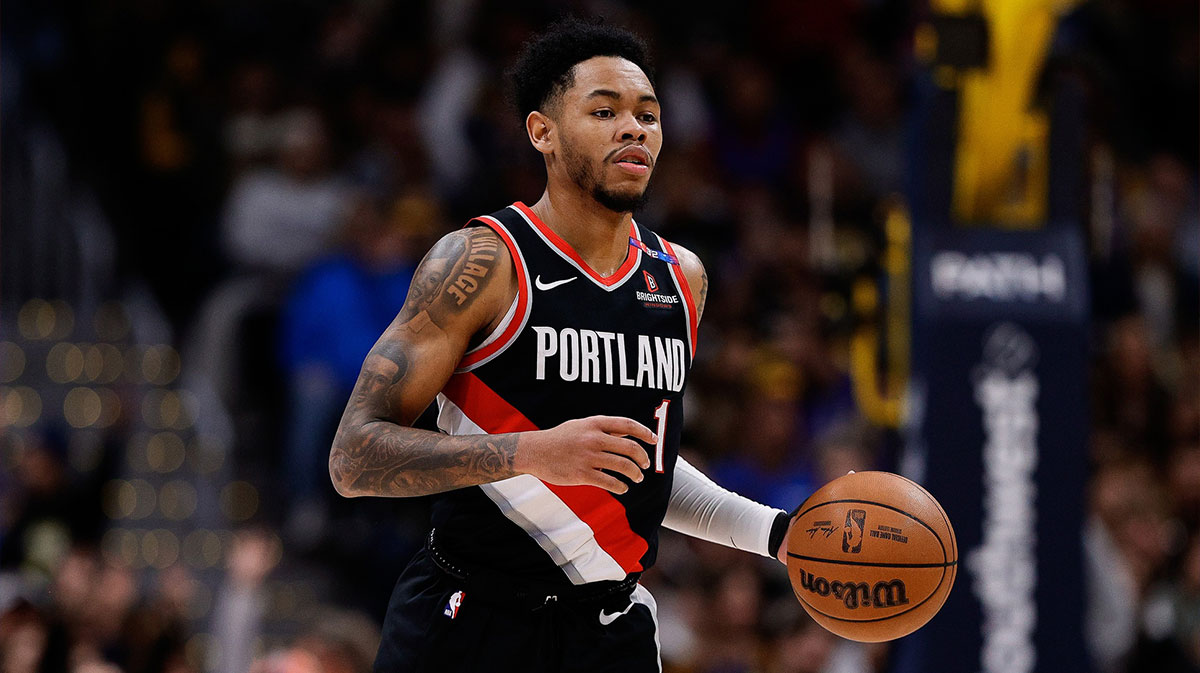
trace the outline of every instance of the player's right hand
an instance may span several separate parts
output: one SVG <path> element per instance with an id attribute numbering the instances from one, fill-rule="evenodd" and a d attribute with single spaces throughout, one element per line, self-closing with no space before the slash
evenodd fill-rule
<path id="1" fill-rule="evenodd" d="M 643 471 L 651 466 L 648 453 L 635 439 L 654 446 L 658 439 L 650 429 L 628 418 L 609 416 L 593 416 L 565 422 L 551 429 L 522 433 L 518 445 L 513 467 L 517 472 L 530 474 L 546 482 L 557 485 L 589 485 L 596 486 L 617 494 L 625 493 L 629 488 L 626 483 L 605 471 L 622 475 L 632 482 L 641 482 L 644 477 Z"/>

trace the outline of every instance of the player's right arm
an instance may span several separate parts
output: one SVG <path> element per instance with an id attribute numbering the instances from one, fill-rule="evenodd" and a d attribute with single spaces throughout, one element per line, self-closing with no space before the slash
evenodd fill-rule
<path id="1" fill-rule="evenodd" d="M 435 245 L 417 267 L 404 307 L 367 355 L 358 380 L 343 415 L 330 452 L 329 471 L 335 488 L 343 496 L 416 496 L 501 480 L 526 473 L 558 485 L 590 484 L 621 494 L 629 487 L 606 470 L 639 482 L 649 461 L 646 451 L 629 437 L 653 444 L 657 441 L 649 429 L 627 418 L 598 416 L 569 421 L 549 430 L 507 434 L 451 436 L 409 427 L 445 385 L 475 336 L 488 331 L 507 310 L 518 288 L 511 257 L 496 233 L 485 227 L 472 227 L 448 234 Z"/>

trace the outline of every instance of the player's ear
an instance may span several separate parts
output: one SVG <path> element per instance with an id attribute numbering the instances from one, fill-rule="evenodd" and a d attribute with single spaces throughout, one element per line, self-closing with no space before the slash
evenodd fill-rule
<path id="1" fill-rule="evenodd" d="M 556 136 L 554 121 L 547 115 L 539 111 L 533 111 L 526 117 L 526 125 L 527 133 L 532 145 L 543 154 L 551 154 L 554 148 Z"/>

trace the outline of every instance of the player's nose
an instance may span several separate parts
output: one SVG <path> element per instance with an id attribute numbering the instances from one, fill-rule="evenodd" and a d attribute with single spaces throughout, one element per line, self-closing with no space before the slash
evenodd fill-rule
<path id="1" fill-rule="evenodd" d="M 626 142 L 630 140 L 635 140 L 639 142 L 645 142 L 647 135 L 646 129 L 643 124 L 633 114 L 627 114 L 620 117 L 621 123 L 618 127 L 619 140 Z"/>

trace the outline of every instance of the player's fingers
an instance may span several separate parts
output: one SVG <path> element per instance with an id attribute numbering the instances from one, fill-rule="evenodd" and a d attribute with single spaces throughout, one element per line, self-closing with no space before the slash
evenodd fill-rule
<path id="1" fill-rule="evenodd" d="M 649 468 L 650 464 L 649 458 L 645 449 L 637 443 L 628 439 L 612 436 L 607 436 L 602 441 L 601 446 L 602 450 L 612 454 L 616 454 L 627 458 L 643 469 Z"/>
<path id="2" fill-rule="evenodd" d="M 623 475 L 636 483 L 642 481 L 644 477 L 642 469 L 629 458 L 611 453 L 601 453 L 596 456 L 596 467 L 618 473 Z"/>
<path id="3" fill-rule="evenodd" d="M 657 444 L 657 437 L 649 428 L 631 419 L 625 417 L 601 416 L 596 418 L 600 424 L 600 429 L 610 434 L 628 436 L 650 444 Z"/>
<path id="4" fill-rule="evenodd" d="M 618 495 L 627 492 L 628 486 L 620 480 L 599 470 L 593 470 L 590 475 L 592 479 L 591 484 L 604 489 Z"/>

